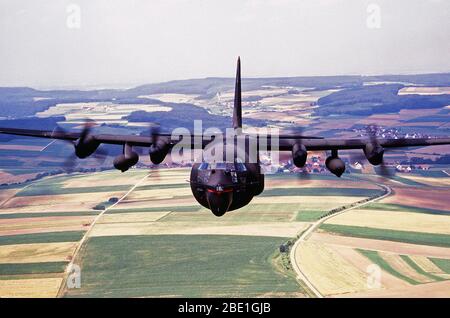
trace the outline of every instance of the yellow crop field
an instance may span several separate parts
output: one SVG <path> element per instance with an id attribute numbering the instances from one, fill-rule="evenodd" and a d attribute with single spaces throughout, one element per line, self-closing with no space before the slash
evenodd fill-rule
<path id="1" fill-rule="evenodd" d="M 39 146 L 35 146 L 19 145 L 9 145 L 1 144 L 0 146 L 0 150 L 11 150 L 30 151 L 39 151 L 44 147 Z"/>
<path id="2" fill-rule="evenodd" d="M 148 112 L 163 111 L 170 111 L 172 108 L 168 106 L 163 106 L 156 104 L 117 104 L 105 102 L 84 102 L 82 103 L 63 103 L 53 106 L 46 110 L 36 114 L 37 117 L 44 117 L 62 115 L 66 116 L 66 120 L 73 122 L 79 120 L 81 124 L 85 118 L 95 119 L 100 123 L 100 118 L 105 118 L 105 122 L 111 123 L 114 122 L 121 122 L 126 123 L 126 120 L 108 120 L 107 118 L 113 118 L 107 115 L 116 112 L 125 113 L 119 119 L 125 115 L 135 111 L 143 110 Z"/>
<path id="3" fill-rule="evenodd" d="M 339 297 L 367 297 L 400 298 L 428 298 L 432 297 L 437 298 L 449 298 L 450 281 L 440 281 L 442 282 L 437 282 L 415 285 L 411 285 L 406 288 L 399 288 L 388 290 L 375 290 L 353 294 L 345 295 L 339 295 Z"/>
<path id="4" fill-rule="evenodd" d="M 296 259 L 303 271 L 311 281 L 319 290 L 323 295 L 333 295 L 349 293 L 354 293 L 360 291 L 367 290 L 367 274 L 363 272 L 348 262 L 337 253 L 325 245 L 317 243 L 302 242 L 296 251 Z"/>
<path id="5" fill-rule="evenodd" d="M 92 236 L 139 235 L 200 235 L 204 234 L 219 235 L 239 235 L 260 236 L 283 237 L 293 237 L 308 227 L 307 223 L 301 222 L 287 222 L 283 223 L 271 222 L 244 224 L 233 224 L 227 223 L 219 225 L 215 222 L 203 222 L 199 223 L 185 222 L 138 222 L 134 223 L 100 223 L 95 226 L 89 236 Z"/>
<path id="6" fill-rule="evenodd" d="M 360 181 L 347 181 L 343 182 L 340 180 L 314 180 L 292 179 L 288 179 L 284 180 L 280 179 L 266 179 L 266 186 L 269 190 L 269 188 L 338 188 L 343 189 L 348 188 L 379 189 L 379 187 L 375 185 L 368 182 Z"/>
<path id="7" fill-rule="evenodd" d="M 41 298 L 56 297 L 63 278 L 36 278 L 34 279 L 26 279 L 4 280 L 0 280 L 0 297 L 11 298 L 17 297 L 36 298 Z"/>
<path id="8" fill-rule="evenodd" d="M 390 252 L 392 253 L 410 255 L 416 255 L 430 257 L 450 259 L 450 248 L 441 247 L 426 245 L 421 245 L 415 244 L 372 239 L 349 237 L 338 235 L 334 235 L 326 233 L 314 233 L 310 239 L 314 242 L 330 244 L 355 248 L 359 248 L 369 250 Z"/>
<path id="9" fill-rule="evenodd" d="M 353 265 L 361 271 L 365 273 L 372 273 L 372 268 L 373 264 L 370 260 L 355 249 L 332 244 L 326 245 L 331 248 L 338 253 L 347 261 Z M 380 277 L 380 286 L 371 285 L 371 290 L 384 289 L 389 289 L 410 286 L 406 282 L 392 275 L 387 272 L 383 271 Z"/>
<path id="10" fill-rule="evenodd" d="M 190 184 L 185 180 L 189 180 L 189 174 L 190 173 L 165 176 L 161 176 L 161 173 L 157 171 L 150 171 L 149 176 L 144 182 L 142 182 L 141 186 L 148 185 L 152 185 L 171 184 L 175 184 L 182 183 L 188 185 Z"/>
<path id="11" fill-rule="evenodd" d="M 394 269 L 398 272 L 405 276 L 410 278 L 416 281 L 416 282 L 425 283 L 433 281 L 432 279 L 419 273 L 414 269 L 407 264 L 399 255 L 390 253 L 379 252 L 380 256 Z"/>
<path id="12" fill-rule="evenodd" d="M 163 94 L 158 94 L 144 95 L 138 96 L 138 98 L 149 99 L 157 99 L 164 102 L 179 103 L 194 103 L 195 105 L 196 98 L 200 95 L 194 94 L 189 94 L 169 93 L 161 93 Z"/>
<path id="13" fill-rule="evenodd" d="M 403 174 L 402 177 L 410 180 L 425 184 L 432 186 L 443 187 L 449 187 L 450 185 L 450 177 L 446 178 L 439 178 L 425 177 L 413 175 Z"/>
<path id="14" fill-rule="evenodd" d="M 429 273 L 440 275 L 445 275 L 445 272 L 437 266 L 428 258 L 424 256 L 416 255 L 411 255 L 410 258 L 421 268 L 425 271 Z"/>
<path id="15" fill-rule="evenodd" d="M 321 209 L 326 210 L 335 208 L 339 206 L 359 201 L 365 198 L 361 197 L 341 196 L 320 196 L 320 198 L 313 196 L 276 196 L 272 197 L 267 196 L 263 197 L 255 197 L 252 201 L 253 204 L 271 204 L 276 203 L 280 204 L 287 203 L 294 203 L 298 204 L 303 209 Z"/>
<path id="16" fill-rule="evenodd" d="M 49 262 L 56 262 L 67 261 L 69 256 L 71 256 L 77 244 L 76 242 L 59 242 L 57 243 L 40 243 L 28 244 L 6 245 L 0 246 L 0 264 L 11 263 L 26 263 Z"/>
<path id="17" fill-rule="evenodd" d="M 61 217 L 45 217 L 33 218 L 11 219 L 0 219 L 0 233 L 6 233 L 10 231 L 23 231 L 35 229 L 47 229 L 64 227 L 68 227 L 79 226 L 80 228 L 85 224 L 89 224 L 93 220 L 94 216 L 65 216 Z"/>
<path id="18" fill-rule="evenodd" d="M 405 231 L 446 234 L 450 234 L 450 216 L 444 215 L 438 215 L 424 214 L 409 212 L 369 210 L 358 210 L 356 209 L 332 218 L 325 223 L 329 224 L 346 225 L 387 229 Z"/>
<path id="19" fill-rule="evenodd" d="M 94 185 L 99 187 L 102 186 L 127 185 L 133 185 L 146 175 L 148 171 L 142 170 L 133 170 L 126 173 L 127 174 L 116 171 L 110 172 L 105 172 L 93 174 L 84 175 L 74 178 L 70 178 L 63 182 L 63 188 L 76 188 L 91 187 Z"/>
<path id="20" fill-rule="evenodd" d="M 165 216 L 171 212 L 139 212 L 137 213 L 128 213 L 106 214 L 102 215 L 97 224 L 108 223 L 133 223 L 150 222 L 154 222 Z"/>
<path id="21" fill-rule="evenodd" d="M 172 198 L 176 196 L 188 196 L 192 194 L 190 187 L 186 187 L 184 188 L 176 188 L 158 189 L 135 191 L 127 197 L 129 200 L 150 199 L 159 199 Z"/>
<path id="22" fill-rule="evenodd" d="M 450 87 L 404 87 L 398 91 L 398 95 L 406 95 L 410 94 L 421 95 L 433 95 L 450 94 Z"/>
<path id="23" fill-rule="evenodd" d="M 180 199 L 173 199 L 169 200 L 165 199 L 150 199 L 148 198 L 136 200 L 126 200 L 121 201 L 119 205 L 117 205 L 112 209 L 132 209 L 153 208 L 157 208 L 178 207 L 198 205 L 197 201 L 192 197 L 187 197 Z M 200 206 L 199 207 L 200 210 Z"/>
<path id="24" fill-rule="evenodd" d="M 47 206 L 53 211 L 57 210 L 58 207 L 63 206 L 67 208 L 60 211 L 86 210 L 90 209 L 94 206 L 101 202 L 107 201 L 111 197 L 119 197 L 125 193 L 125 191 L 121 192 L 106 192 L 84 193 L 69 194 L 47 195 L 32 196 L 14 197 L 4 204 L 4 208 L 12 208 L 36 206 L 38 207 L 37 211 L 46 210 Z M 66 207 L 70 205 L 70 209 Z M 55 207 L 52 210 L 51 206 Z"/>

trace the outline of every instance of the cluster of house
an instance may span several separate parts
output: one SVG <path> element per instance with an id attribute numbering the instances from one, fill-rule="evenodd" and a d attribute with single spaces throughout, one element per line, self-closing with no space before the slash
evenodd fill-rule
<path id="1" fill-rule="evenodd" d="M 430 166 L 428 165 L 400 165 L 400 164 L 395 166 L 397 172 L 404 172 L 406 173 L 411 172 L 415 170 L 429 170 Z"/>
<path id="2" fill-rule="evenodd" d="M 314 155 L 309 157 L 304 167 L 300 168 L 296 167 L 291 160 L 283 161 L 278 164 L 274 164 L 269 156 L 261 156 L 261 164 L 264 166 L 271 166 L 272 172 L 285 173 L 299 173 L 303 172 L 312 173 L 323 173 L 327 172 L 325 164 L 326 156 Z M 394 164 L 396 171 L 405 173 L 412 172 L 416 170 L 429 170 L 431 165 L 425 164 Z M 158 168 L 163 168 L 190 167 L 193 165 L 189 162 L 181 163 L 166 162 L 158 165 Z M 344 158 L 345 161 L 350 164 L 353 169 L 362 170 L 367 163 L 365 162 L 350 162 Z M 149 166 L 141 164 L 139 165 L 143 167 L 154 167 L 153 163 Z"/>
<path id="3" fill-rule="evenodd" d="M 403 133 L 400 129 L 396 128 L 391 128 L 379 126 L 371 126 L 371 132 L 373 132 L 377 138 L 390 138 L 394 139 L 405 138 L 417 139 L 424 138 L 428 138 L 431 136 L 417 132 Z M 351 130 L 356 133 L 357 137 L 367 137 L 368 132 L 367 131 L 368 127 L 360 128 Z"/>

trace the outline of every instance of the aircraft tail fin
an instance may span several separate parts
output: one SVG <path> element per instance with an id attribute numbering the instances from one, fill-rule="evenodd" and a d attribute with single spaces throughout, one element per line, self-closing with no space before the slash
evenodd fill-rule
<path id="1" fill-rule="evenodd" d="M 242 128 L 242 108 L 241 87 L 241 80 L 240 61 L 240 57 L 238 57 L 237 64 L 236 78 L 235 85 L 234 105 L 233 114 L 233 128 Z"/>

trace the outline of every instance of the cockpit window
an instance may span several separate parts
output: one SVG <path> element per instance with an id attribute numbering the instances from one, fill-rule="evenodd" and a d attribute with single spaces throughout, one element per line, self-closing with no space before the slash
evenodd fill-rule
<path id="1" fill-rule="evenodd" d="M 226 164 L 221 162 L 222 163 L 216 163 L 215 169 L 222 170 L 226 169 Z"/>
<path id="2" fill-rule="evenodd" d="M 210 169 L 223 170 L 234 170 L 234 164 L 232 163 L 218 162 L 220 163 L 212 163 L 209 167 Z"/>
<path id="3" fill-rule="evenodd" d="M 241 162 L 237 161 L 234 163 L 229 162 L 225 162 L 213 163 L 209 164 L 205 162 L 201 163 L 199 167 L 199 170 L 209 170 L 213 169 L 218 170 L 225 170 L 243 172 L 247 171 L 245 164 Z"/>

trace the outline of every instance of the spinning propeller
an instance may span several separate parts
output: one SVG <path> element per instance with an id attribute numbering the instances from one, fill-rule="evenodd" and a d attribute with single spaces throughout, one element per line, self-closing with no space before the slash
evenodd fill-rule
<path id="1" fill-rule="evenodd" d="M 108 155 L 108 153 L 105 149 L 99 148 L 100 144 L 91 136 L 91 129 L 97 124 L 92 120 L 86 119 L 83 124 L 82 130 L 80 134 L 78 139 L 74 141 L 70 140 L 65 140 L 69 143 L 74 147 L 74 152 L 66 159 L 63 165 L 66 171 L 73 172 L 74 168 L 77 164 L 78 158 L 83 159 L 91 156 L 96 160 L 99 165 L 102 165 L 106 159 Z M 54 131 L 54 133 L 66 135 L 72 134 L 61 127 L 57 126 Z"/>
<path id="2" fill-rule="evenodd" d="M 369 142 L 364 149 L 364 155 L 360 154 L 353 153 L 349 155 L 350 161 L 353 163 L 357 162 L 360 163 L 366 160 L 370 162 L 372 165 L 380 167 L 378 169 L 374 169 L 377 174 L 384 177 L 391 177 L 395 175 L 395 171 L 394 171 L 388 167 L 384 159 L 384 155 L 386 151 L 380 144 L 377 137 L 378 129 L 376 125 L 372 124 L 366 127 L 366 134 L 369 138 Z"/>

